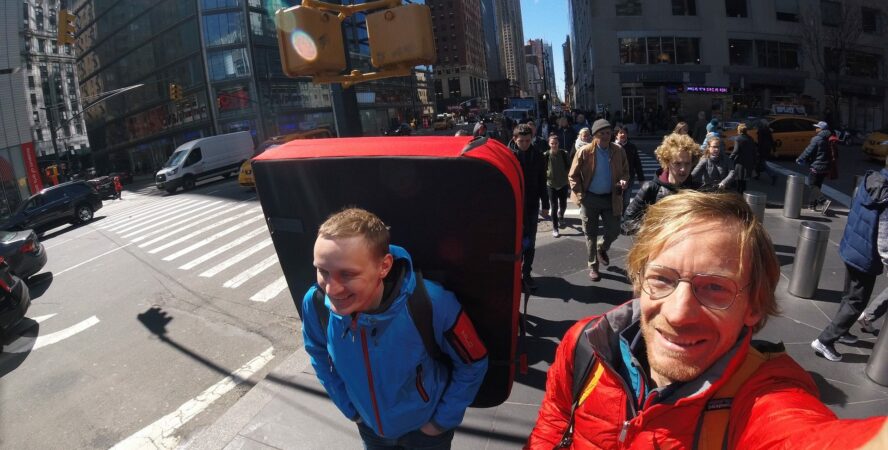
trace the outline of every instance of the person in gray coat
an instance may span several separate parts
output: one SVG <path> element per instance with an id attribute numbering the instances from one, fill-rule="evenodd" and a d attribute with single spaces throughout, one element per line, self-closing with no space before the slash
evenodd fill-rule
<path id="1" fill-rule="evenodd" d="M 821 191 L 822 184 L 829 172 L 830 163 L 829 148 L 829 140 L 831 133 L 826 122 L 820 121 L 815 126 L 817 133 L 812 139 L 808 146 L 801 155 L 797 158 L 796 163 L 802 165 L 808 164 L 810 169 L 806 179 L 806 185 L 810 188 L 809 204 L 809 208 L 816 211 L 822 205 L 826 206 L 823 210 L 825 211 L 828 207 L 826 198 Z"/>
<path id="2" fill-rule="evenodd" d="M 758 151 L 756 143 L 748 134 L 747 124 L 740 123 L 737 128 L 738 134 L 736 138 L 736 142 L 730 157 L 734 164 L 733 169 L 737 192 L 743 194 L 746 188 L 746 182 L 752 175 L 752 173 L 756 166 L 757 152 Z"/>
<path id="3" fill-rule="evenodd" d="M 720 138 L 716 137 L 708 141 L 709 146 L 691 173 L 691 177 L 696 180 L 700 185 L 700 190 L 723 190 L 734 185 L 733 184 L 735 174 L 734 169 L 734 164 L 724 152 L 724 143 Z"/>

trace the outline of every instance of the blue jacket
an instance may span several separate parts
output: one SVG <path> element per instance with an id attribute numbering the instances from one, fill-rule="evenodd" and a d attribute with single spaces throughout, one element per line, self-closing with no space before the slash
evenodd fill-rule
<path id="1" fill-rule="evenodd" d="M 327 329 L 323 331 L 311 297 L 319 286 L 313 285 L 303 297 L 303 343 L 318 377 L 331 399 L 345 416 L 353 420 L 359 417 L 381 437 L 397 438 L 420 427 L 430 421 L 441 429 L 453 429 L 461 423 L 466 409 L 474 399 L 487 370 L 487 354 L 455 296 L 435 282 L 426 280 L 425 285 L 432 305 L 434 334 L 441 350 L 452 362 L 452 369 L 428 354 L 421 337 L 407 310 L 407 300 L 416 286 L 411 257 L 403 248 L 392 245 L 390 251 L 394 258 L 394 290 L 382 303 L 384 310 L 375 314 L 359 313 L 354 316 L 340 316 L 330 309 Z M 476 351 L 457 350 L 454 346 L 465 345 L 467 333 L 469 339 L 475 338 Z M 329 298 L 325 298 L 325 307 L 330 308 Z"/>
<path id="2" fill-rule="evenodd" d="M 852 203 L 844 233 L 839 248 L 839 253 L 845 263 L 864 273 L 878 275 L 883 271 L 883 265 L 878 253 L 877 245 L 880 217 L 888 205 L 888 169 L 883 169 L 879 172 L 868 171 L 863 178 Z"/>

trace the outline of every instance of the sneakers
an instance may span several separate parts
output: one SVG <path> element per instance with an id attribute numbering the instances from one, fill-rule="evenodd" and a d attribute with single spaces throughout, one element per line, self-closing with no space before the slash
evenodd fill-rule
<path id="1" fill-rule="evenodd" d="M 825 216 L 828 212 L 828 210 L 831 204 L 831 200 L 827 199 L 822 203 L 822 207 L 821 214 Z"/>
<path id="2" fill-rule="evenodd" d="M 552 232 L 553 237 L 555 238 L 559 238 L 561 236 L 557 228 L 554 228 Z"/>
<path id="3" fill-rule="evenodd" d="M 527 292 L 531 292 L 536 290 L 538 286 L 534 279 L 529 275 L 524 275 L 522 281 L 524 287 Z"/>
<path id="4" fill-rule="evenodd" d="M 548 220 L 550 219 L 550 215 L 548 210 L 540 210 L 540 214 L 541 216 L 544 220 Z"/>
<path id="5" fill-rule="evenodd" d="M 588 274 L 591 281 L 595 282 L 599 282 L 601 279 L 601 277 L 597 269 L 593 267 L 589 269 L 589 273 Z"/>
<path id="6" fill-rule="evenodd" d="M 866 317 L 866 313 L 861 313 L 860 317 L 857 320 L 861 327 L 861 331 L 867 333 L 874 334 L 877 330 L 872 324 L 872 322 Z"/>
<path id="7" fill-rule="evenodd" d="M 846 332 L 846 333 L 839 337 L 838 342 L 845 344 L 855 344 L 859 341 L 858 337 L 854 335 L 849 332 Z"/>
<path id="8" fill-rule="evenodd" d="M 820 339 L 816 339 L 811 343 L 811 347 L 814 349 L 815 353 L 822 355 L 825 358 L 831 361 L 842 361 L 842 354 L 838 352 L 835 348 L 833 344 L 825 344 L 818 340 Z"/>
<path id="9" fill-rule="evenodd" d="M 609 258 L 606 251 L 599 249 L 597 253 L 598 261 L 606 267 L 610 266 L 610 263 Z"/>

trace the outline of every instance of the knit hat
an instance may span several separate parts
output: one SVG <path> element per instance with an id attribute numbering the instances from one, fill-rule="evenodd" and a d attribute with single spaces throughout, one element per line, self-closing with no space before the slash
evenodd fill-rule
<path id="1" fill-rule="evenodd" d="M 706 125 L 706 130 L 707 132 L 711 132 L 715 130 L 719 125 L 719 123 L 718 119 L 714 118 Z"/>
<path id="2" fill-rule="evenodd" d="M 612 128 L 611 124 L 607 120 L 603 119 L 597 119 L 593 124 L 590 130 L 593 136 L 598 132 L 603 130 L 607 128 Z"/>

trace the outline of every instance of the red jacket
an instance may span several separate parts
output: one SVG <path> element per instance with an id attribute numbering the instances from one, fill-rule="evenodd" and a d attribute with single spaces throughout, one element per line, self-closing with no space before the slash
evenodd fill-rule
<path id="1" fill-rule="evenodd" d="M 575 346 L 582 330 L 592 320 L 599 321 L 582 337 L 591 341 L 599 360 L 606 363 L 598 384 L 576 411 L 572 449 L 620 448 L 692 448 L 695 430 L 704 407 L 710 398 L 738 368 L 745 358 L 749 348 L 750 332 L 746 335 L 738 350 L 728 362 L 721 376 L 713 384 L 672 403 L 645 404 L 633 417 L 632 398 L 625 390 L 627 383 L 613 370 L 620 363 L 612 358 L 621 358 L 618 334 L 633 323 L 632 312 L 637 300 L 618 307 L 602 316 L 591 317 L 580 321 L 567 332 L 557 351 L 555 360 L 548 373 L 546 394 L 539 412 L 539 417 L 525 448 L 551 450 L 560 442 L 567 424 L 573 398 L 572 385 Z M 885 417 L 840 420 L 819 400 L 817 388 L 812 379 L 790 356 L 783 354 L 763 363 L 736 394 L 730 412 L 727 447 L 743 449 L 796 449 L 857 448 L 872 438 L 885 422 Z M 625 437 L 621 442 L 620 435 L 625 424 Z"/>

